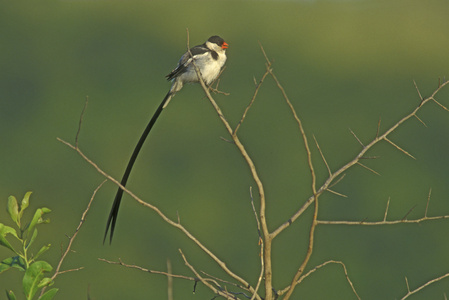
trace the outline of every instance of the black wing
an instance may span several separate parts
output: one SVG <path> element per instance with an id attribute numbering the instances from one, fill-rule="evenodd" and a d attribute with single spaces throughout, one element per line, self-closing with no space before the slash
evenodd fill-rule
<path id="1" fill-rule="evenodd" d="M 166 77 L 168 81 L 175 79 L 186 71 L 191 62 L 191 58 L 189 54 L 189 52 L 186 52 L 180 59 L 176 68 L 169 73 Z M 190 49 L 191 54 L 195 57 L 197 55 L 199 55 L 212 51 L 206 47 L 205 44 L 203 44 L 194 47 Z"/>

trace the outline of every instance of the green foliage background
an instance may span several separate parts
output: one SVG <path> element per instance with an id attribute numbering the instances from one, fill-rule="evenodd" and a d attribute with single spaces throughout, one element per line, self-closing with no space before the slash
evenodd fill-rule
<path id="1" fill-rule="evenodd" d="M 336 170 L 361 149 L 348 127 L 365 142 L 374 137 L 379 116 L 384 130 L 420 103 L 412 81 L 416 81 L 425 97 L 449 71 L 449 1 L 358 1 L 1 1 L 0 19 L 0 207 L 11 193 L 20 199 L 27 190 L 34 191 L 32 205 L 50 207 L 52 223 L 39 233 L 53 245 L 45 258 L 56 264 L 65 235 L 71 235 L 95 187 L 104 179 L 55 137 L 73 142 L 86 95 L 90 98 L 80 138 L 80 147 L 92 159 L 117 179 L 121 176 L 131 152 L 147 122 L 171 84 L 163 79 L 186 49 L 186 28 L 190 29 L 191 45 L 200 44 L 211 35 L 220 34 L 230 45 L 226 70 L 221 78 L 221 88 L 231 96 L 215 96 L 231 124 L 237 124 L 254 91 L 253 77 L 259 80 L 264 71 L 264 60 L 258 44 L 259 40 L 274 63 L 274 69 L 303 120 L 311 142 L 314 133 L 331 167 Z M 240 275 L 255 285 L 259 272 L 256 226 L 250 204 L 249 187 L 254 186 L 248 170 L 236 148 L 220 139 L 227 133 L 198 86 L 188 86 L 174 98 L 161 117 L 138 160 L 128 186 L 146 201 L 159 205 L 166 214 L 175 218 L 178 211 L 183 224 Z M 187 239 L 163 223 L 158 216 L 125 197 L 113 246 L 102 245 L 105 223 L 116 188 L 110 182 L 101 189 L 64 268 L 84 266 L 84 270 L 60 276 L 55 285 L 60 288 L 56 299 L 85 299 L 89 293 L 93 299 L 166 299 L 166 278 L 102 263 L 97 258 L 118 259 L 154 270 L 165 270 L 167 257 L 172 261 L 174 273 L 191 275 L 176 250 L 181 247 L 193 266 L 220 277 L 224 274 Z M 334 220 L 382 220 L 388 197 L 392 198 L 388 219 L 401 219 L 411 207 L 416 206 L 408 218 L 422 217 L 430 187 L 433 191 L 428 215 L 449 215 L 449 114 L 431 104 L 419 114 L 427 128 L 413 119 L 390 137 L 416 157 L 416 162 L 384 143 L 368 154 L 381 158 L 365 162 L 382 176 L 355 167 L 335 189 L 349 198 L 327 194 L 322 196 L 320 218 Z M 362 299 L 396 299 L 406 294 L 405 275 L 413 288 L 449 271 L 448 221 L 420 224 L 377 227 L 320 226 L 317 230 L 316 251 L 309 265 L 314 266 L 330 259 L 343 260 Z M 299 133 L 290 112 L 272 81 L 266 81 L 239 134 L 259 169 L 266 188 L 270 229 L 278 227 L 311 195 L 310 178 Z M 280 236 L 274 248 L 275 288 L 284 288 L 298 267 L 307 248 L 309 214 Z M 330 266 L 315 273 L 296 289 L 295 299 L 354 299 L 340 266 Z M 210 299 L 214 296 L 201 285 L 193 295 L 193 283 L 175 279 L 175 299 Z M 449 291 L 447 279 L 425 290 L 412 299 L 442 299 Z M 0 277 L 0 288 L 21 288 L 13 273 Z M 318 169 L 318 183 L 323 182 L 327 172 L 316 150 L 313 157 Z M 449 91 L 438 97 L 448 107 Z M 6 211 L 1 209 L 0 220 L 5 220 Z"/>

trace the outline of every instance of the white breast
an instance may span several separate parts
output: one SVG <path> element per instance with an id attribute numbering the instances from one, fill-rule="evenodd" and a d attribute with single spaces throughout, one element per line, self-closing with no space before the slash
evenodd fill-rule
<path id="1" fill-rule="evenodd" d="M 196 57 L 195 62 L 196 65 L 199 69 L 201 73 L 203 79 L 207 85 L 211 84 L 218 76 L 220 72 L 221 68 L 222 68 L 226 61 L 226 56 L 223 50 L 221 53 L 218 53 L 218 60 L 213 59 L 210 53 L 201 54 Z M 184 82 L 199 82 L 193 65 L 189 65 L 187 71 L 181 75 L 179 79 L 180 79 Z"/>

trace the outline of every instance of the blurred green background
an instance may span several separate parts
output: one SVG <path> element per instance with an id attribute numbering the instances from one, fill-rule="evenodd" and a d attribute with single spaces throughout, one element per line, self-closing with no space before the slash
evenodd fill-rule
<path id="1" fill-rule="evenodd" d="M 190 28 L 190 45 L 202 44 L 209 36 L 219 34 L 229 43 L 227 68 L 221 78 L 221 89 L 232 95 L 215 97 L 233 127 L 237 124 L 254 91 L 254 77 L 259 81 L 265 69 L 259 41 L 274 62 L 274 69 L 302 120 L 312 146 L 314 134 L 334 171 L 360 151 L 360 146 L 347 128 L 351 128 L 365 143 L 375 136 L 379 117 L 384 131 L 420 103 L 412 80 L 426 97 L 449 72 L 449 1 L 358 1 L 2 1 L 0 13 L 0 206 L 4 208 L 9 194 L 21 199 L 26 191 L 33 191 L 31 207 L 51 207 L 51 225 L 41 226 L 39 243 L 52 243 L 52 249 L 44 258 L 56 265 L 61 251 L 60 247 L 74 231 L 94 189 L 103 181 L 102 177 L 73 151 L 55 139 L 59 137 L 73 143 L 85 97 L 90 97 L 79 142 L 82 150 L 110 175 L 119 178 L 144 127 L 169 88 L 164 76 L 170 72 L 186 48 L 186 28 Z M 256 227 L 250 203 L 249 186 L 256 188 L 245 162 L 234 146 L 220 139 L 229 137 L 199 86 L 186 86 L 163 112 L 137 162 L 127 186 L 144 200 L 157 205 L 172 219 L 179 213 L 183 224 L 241 276 L 254 285 L 260 275 Z M 112 246 L 102 244 L 105 225 L 116 187 L 108 181 L 100 190 L 63 269 L 84 266 L 84 270 L 59 276 L 54 286 L 61 288 L 56 299 L 119 299 L 166 299 L 166 278 L 100 262 L 98 258 L 118 260 L 156 270 L 166 271 L 166 259 L 171 259 L 174 273 L 192 276 L 177 252 L 180 247 L 196 269 L 228 279 L 211 260 L 178 231 L 164 224 L 158 216 L 125 196 Z M 364 162 L 382 175 L 378 176 L 360 167 L 353 168 L 334 189 L 348 198 L 324 193 L 320 203 L 321 220 L 382 220 L 388 197 L 391 201 L 388 219 L 401 219 L 415 205 L 408 218 L 422 218 L 430 187 L 433 191 L 428 215 L 449 215 L 449 114 L 431 103 L 418 114 L 428 127 L 412 119 L 390 137 L 418 159 L 414 161 L 387 144 L 380 144 L 368 154 L 381 158 Z M 331 259 L 344 261 L 361 299 L 397 299 L 406 294 L 405 276 L 413 289 L 449 271 L 449 221 L 433 221 L 419 225 L 369 226 L 319 226 L 316 232 L 316 248 L 308 268 Z M 238 134 L 257 166 L 266 189 L 269 229 L 274 230 L 294 213 L 311 194 L 311 181 L 298 128 L 273 81 L 268 77 Z M 311 210 L 279 237 L 273 248 L 275 288 L 285 288 L 300 264 L 306 252 Z M 355 299 L 340 267 L 335 265 L 319 270 L 298 286 L 293 299 Z M 193 295 L 192 282 L 174 280 L 174 299 L 210 299 L 214 296 L 200 284 Z M 442 299 L 449 291 L 448 279 L 423 290 L 410 299 Z M 20 291 L 20 273 L 12 270 L 0 275 L 0 288 Z M 326 179 L 327 171 L 313 145 L 319 185 Z M 445 89 L 437 98 L 449 107 L 449 89 Z M 5 209 L 0 208 L 0 221 L 8 220 Z M 10 254 L 1 248 L 1 259 Z"/>

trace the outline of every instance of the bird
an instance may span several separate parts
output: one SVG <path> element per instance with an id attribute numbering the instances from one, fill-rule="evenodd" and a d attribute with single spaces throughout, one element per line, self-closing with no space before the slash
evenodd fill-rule
<path id="1" fill-rule="evenodd" d="M 226 54 L 226 50 L 229 45 L 219 36 L 215 35 L 210 37 L 205 43 L 193 47 L 188 51 L 182 55 L 177 65 L 166 77 L 172 84 L 168 92 L 155 112 L 149 122 L 135 147 L 121 181 L 121 186 L 126 186 L 131 170 L 142 147 L 153 126 L 164 108 L 168 105 L 170 101 L 183 87 L 185 83 L 198 83 L 199 79 L 195 67 L 197 67 L 205 84 L 209 86 L 216 80 L 227 59 Z M 112 243 L 113 236 L 123 193 L 123 189 L 119 187 L 114 200 L 107 222 L 103 243 L 105 242 L 110 229 L 110 234 L 109 243 Z"/>

